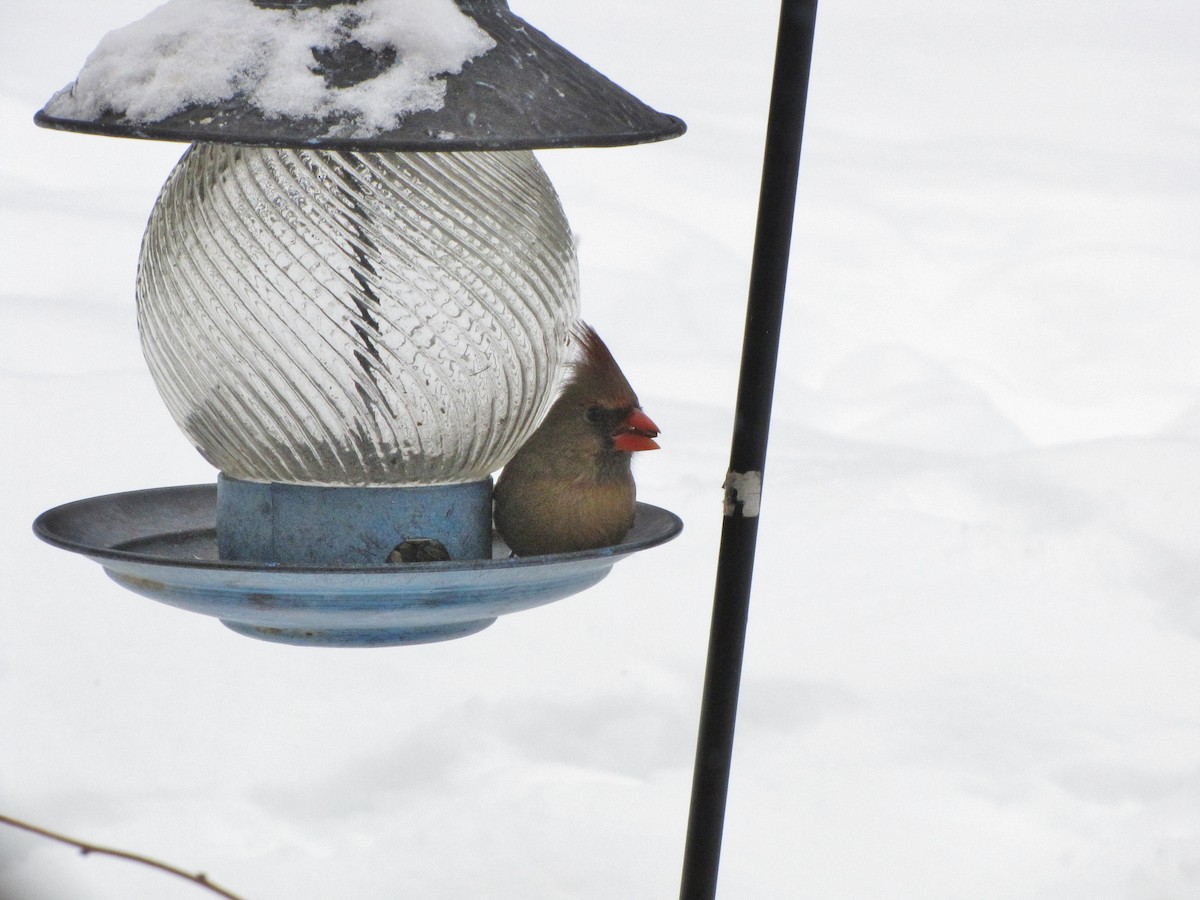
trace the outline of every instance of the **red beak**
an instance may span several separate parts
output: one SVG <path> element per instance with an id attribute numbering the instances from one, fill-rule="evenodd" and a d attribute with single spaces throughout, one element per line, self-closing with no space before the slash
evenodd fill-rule
<path id="1" fill-rule="evenodd" d="M 659 444 L 653 439 L 659 435 L 659 428 L 644 412 L 635 408 L 626 418 L 613 436 L 613 447 L 619 451 L 630 452 L 659 449 Z"/>

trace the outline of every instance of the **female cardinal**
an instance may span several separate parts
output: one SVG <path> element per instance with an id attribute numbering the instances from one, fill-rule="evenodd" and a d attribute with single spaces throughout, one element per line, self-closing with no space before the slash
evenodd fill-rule
<path id="1" fill-rule="evenodd" d="M 521 556 L 591 549 L 618 543 L 633 525 L 635 514 L 635 486 L 631 471 L 631 452 L 657 449 L 658 428 L 640 408 L 639 400 L 599 335 L 591 327 L 581 323 L 574 334 L 581 348 L 565 386 L 538 429 L 506 465 L 495 486 L 495 525 L 514 553 Z"/>

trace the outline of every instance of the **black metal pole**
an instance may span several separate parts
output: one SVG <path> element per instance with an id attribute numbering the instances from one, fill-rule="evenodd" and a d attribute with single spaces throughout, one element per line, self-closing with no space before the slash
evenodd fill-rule
<path id="1" fill-rule="evenodd" d="M 729 472 L 726 481 L 726 498 L 681 886 L 680 900 L 711 900 L 715 898 L 757 533 L 759 500 L 766 454 L 793 222 L 798 172 L 816 16 L 817 0 L 782 0 L 770 107 Z"/>

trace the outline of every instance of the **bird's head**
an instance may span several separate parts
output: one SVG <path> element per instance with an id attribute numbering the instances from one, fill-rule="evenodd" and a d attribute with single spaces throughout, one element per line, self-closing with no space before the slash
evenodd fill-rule
<path id="1" fill-rule="evenodd" d="M 563 396 L 601 439 L 604 448 L 623 453 L 659 449 L 659 445 L 654 439 L 659 435 L 659 428 L 641 409 L 638 398 L 607 347 L 592 327 L 581 323 L 574 333 L 581 350 L 572 365 L 572 375 Z"/>

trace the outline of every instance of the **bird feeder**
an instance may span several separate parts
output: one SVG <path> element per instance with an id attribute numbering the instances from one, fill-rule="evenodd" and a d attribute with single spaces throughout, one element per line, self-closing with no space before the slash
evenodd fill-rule
<path id="1" fill-rule="evenodd" d="M 515 558 L 491 527 L 491 478 L 534 430 L 551 401 L 579 307 L 577 264 L 571 233 L 553 187 L 531 151 L 537 148 L 628 145 L 679 136 L 685 124 L 649 108 L 511 13 L 504 0 L 290 0 L 173 0 L 146 18 L 105 38 L 77 78 L 34 117 L 40 126 L 66 131 L 191 143 L 155 203 L 143 241 L 136 286 L 139 329 L 149 370 L 171 415 L 198 451 L 220 471 L 217 484 L 147 490 L 76 501 L 43 513 L 34 528 L 48 542 L 95 559 L 121 585 L 166 603 L 216 617 L 240 634 L 285 643 L 331 646 L 395 645 L 458 637 L 482 629 L 499 615 L 560 599 L 600 581 L 618 559 L 675 537 L 682 525 L 672 513 L 639 502 L 635 527 L 620 544 L 596 550 Z"/>

